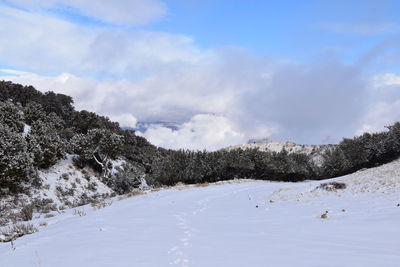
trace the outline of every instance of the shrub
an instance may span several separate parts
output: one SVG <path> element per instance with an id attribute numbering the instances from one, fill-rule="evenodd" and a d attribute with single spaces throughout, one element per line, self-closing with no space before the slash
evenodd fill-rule
<path id="1" fill-rule="evenodd" d="M 81 210 L 74 209 L 73 214 L 74 216 L 78 216 L 83 217 L 81 216 L 86 216 L 86 213 L 83 209 Z"/>
<path id="2" fill-rule="evenodd" d="M 125 194 L 130 192 L 134 189 L 139 187 L 143 178 L 144 180 L 145 174 L 144 169 L 137 165 L 134 165 L 130 163 L 124 163 L 122 166 L 117 168 L 117 173 L 106 179 L 105 183 L 118 194 Z"/>
<path id="3" fill-rule="evenodd" d="M 346 184 L 345 183 L 337 182 L 330 182 L 328 183 L 323 183 L 318 186 L 318 188 L 328 191 L 333 191 L 342 190 L 346 188 Z"/>
<path id="4" fill-rule="evenodd" d="M 1 230 L 0 231 L 0 242 L 8 242 L 13 241 L 18 238 L 23 236 L 26 235 L 34 233 L 38 231 L 38 229 L 31 224 L 24 224 L 20 223 L 22 224 L 16 224 L 10 227 L 5 228 Z"/>
<path id="5" fill-rule="evenodd" d="M 28 221 L 32 220 L 33 214 L 33 206 L 31 205 L 26 205 L 28 206 L 24 206 L 21 210 L 21 216 L 23 221 Z"/>

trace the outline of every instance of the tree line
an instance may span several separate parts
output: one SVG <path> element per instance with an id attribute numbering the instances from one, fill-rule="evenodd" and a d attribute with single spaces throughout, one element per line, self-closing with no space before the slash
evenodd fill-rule
<path id="1" fill-rule="evenodd" d="M 308 179 L 325 179 L 350 173 L 360 169 L 372 167 L 392 161 L 400 156 L 400 122 L 388 127 L 387 131 L 372 134 L 368 133 L 352 138 L 343 139 L 338 145 L 327 147 L 322 154 L 322 164 L 317 164 L 310 155 L 302 153 L 289 153 L 284 149 L 279 152 L 260 151 L 256 149 L 247 149 L 223 150 L 212 152 L 205 151 L 171 150 L 155 147 L 144 138 L 136 135 L 134 131 L 121 129 L 118 123 L 110 121 L 109 118 L 84 110 L 76 111 L 73 105 L 73 99 L 69 96 L 52 92 L 42 93 L 31 86 L 24 86 L 9 82 L 1 81 L 0 89 L 0 193 L 8 191 L 15 192 L 23 191 L 33 186 L 40 187 L 41 182 L 37 174 L 39 169 L 47 169 L 69 154 L 75 154 L 74 163 L 79 168 L 89 167 L 96 171 L 101 179 L 118 193 L 126 193 L 138 186 L 138 178 L 145 178 L 152 186 L 173 185 L 180 182 L 190 184 L 194 183 L 213 182 L 238 178 L 297 182 Z M 126 163 L 118 174 L 111 174 L 112 162 L 118 158 L 125 159 Z"/>

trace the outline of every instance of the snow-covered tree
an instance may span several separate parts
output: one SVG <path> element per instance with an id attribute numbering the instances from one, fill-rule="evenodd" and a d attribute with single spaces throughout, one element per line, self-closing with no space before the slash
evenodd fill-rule
<path id="1" fill-rule="evenodd" d="M 110 167 L 109 165 L 111 160 L 116 159 L 120 155 L 123 142 L 123 138 L 122 136 L 105 129 L 90 129 L 86 135 L 82 134 L 79 134 L 73 137 L 71 141 L 74 153 L 78 154 L 80 163 L 88 163 L 95 166 L 99 167 L 102 171 L 103 177 L 107 177 Z"/>
<path id="2" fill-rule="evenodd" d="M 351 165 L 346 158 L 346 157 L 343 151 L 340 147 L 334 147 L 334 148 L 326 150 L 323 155 L 324 162 L 323 169 L 323 175 L 325 175 L 329 177 L 337 176 L 345 174 L 348 169 Z"/>
<path id="3" fill-rule="evenodd" d="M 24 109 L 24 116 L 25 122 L 29 125 L 30 125 L 34 122 L 39 120 L 43 120 L 46 116 L 46 114 L 42 106 L 38 103 L 34 102 L 29 102 Z"/>
<path id="4" fill-rule="evenodd" d="M 0 123 L 0 187 L 5 188 L 13 192 L 16 192 L 24 188 L 25 185 L 34 183 L 38 181 L 38 177 L 33 165 L 33 161 L 32 154 L 28 152 L 28 145 L 21 133 L 18 133 L 8 126 Z"/>
<path id="5" fill-rule="evenodd" d="M 125 194 L 131 192 L 133 188 L 138 188 L 141 184 L 145 176 L 145 171 L 143 167 L 136 164 L 125 162 L 121 167 L 117 167 L 117 172 L 109 178 L 107 178 L 105 182 L 118 194 Z"/>
<path id="6" fill-rule="evenodd" d="M 57 133 L 55 124 L 50 120 L 46 122 L 40 120 L 33 122 L 32 127 L 27 138 L 29 146 L 29 150 L 34 154 L 34 159 L 35 165 L 41 168 L 47 168 L 53 165 L 60 159 L 65 155 L 65 148 L 64 144 Z"/>
<path id="7" fill-rule="evenodd" d="M 23 132 L 24 127 L 23 118 L 23 112 L 15 105 L 11 103 L 1 103 L 0 101 L 0 123 L 6 125 L 12 129 L 14 131 L 19 132 Z"/>

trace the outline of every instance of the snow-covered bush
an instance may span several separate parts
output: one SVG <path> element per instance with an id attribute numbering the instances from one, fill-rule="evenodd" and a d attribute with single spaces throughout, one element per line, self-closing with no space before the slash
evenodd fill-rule
<path id="1" fill-rule="evenodd" d="M 28 221 L 32 220 L 33 214 L 33 205 L 28 205 L 24 206 L 21 210 L 21 214 L 20 212 L 23 221 Z"/>
<path id="2" fill-rule="evenodd" d="M 34 233 L 38 231 L 38 229 L 31 224 L 27 224 L 21 223 L 20 224 L 16 224 L 10 227 L 5 228 L 1 230 L 0 231 L 0 242 L 9 242 L 14 240 L 22 236 Z"/>
<path id="3" fill-rule="evenodd" d="M 345 183 L 339 182 L 327 182 L 329 183 L 324 183 L 320 184 L 317 188 L 322 189 L 327 191 L 331 191 L 342 190 L 346 188 L 347 187 Z"/>
<path id="4" fill-rule="evenodd" d="M 143 167 L 129 163 L 124 163 L 121 167 L 117 167 L 117 172 L 113 175 L 106 179 L 105 183 L 118 194 L 125 194 L 130 192 L 134 189 L 140 186 L 145 176 L 145 172 Z"/>

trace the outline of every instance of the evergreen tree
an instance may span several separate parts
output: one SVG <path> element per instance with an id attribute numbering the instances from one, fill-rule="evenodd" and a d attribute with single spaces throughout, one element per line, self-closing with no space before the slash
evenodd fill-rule
<path id="1" fill-rule="evenodd" d="M 345 174 L 351 165 L 350 164 L 346 158 L 346 157 L 343 151 L 340 147 L 335 147 L 325 151 L 323 155 L 324 161 L 322 175 L 329 177 L 339 176 Z"/>
<path id="2" fill-rule="evenodd" d="M 27 139 L 29 145 L 29 149 L 34 155 L 34 161 L 36 166 L 40 168 L 47 168 L 55 164 L 57 161 L 65 156 L 65 146 L 57 132 L 57 117 L 49 116 L 45 116 L 50 119 L 45 122 L 40 120 L 33 122 L 32 126 Z"/>
<path id="3" fill-rule="evenodd" d="M 120 156 L 123 143 L 123 137 L 108 130 L 102 129 L 90 129 L 86 135 L 82 134 L 75 135 L 71 141 L 74 152 L 80 156 L 77 160 L 78 165 L 83 166 L 86 164 L 88 164 L 94 167 L 100 168 L 103 177 L 107 177 L 110 167 L 109 165 L 111 160 L 115 159 Z"/>
<path id="4" fill-rule="evenodd" d="M 29 125 L 32 125 L 33 122 L 40 120 L 44 120 L 46 114 L 42 106 L 38 103 L 34 102 L 29 102 L 24 108 L 24 118 L 25 122 Z"/>
<path id="5" fill-rule="evenodd" d="M 11 103 L 1 103 L 0 101 L 0 124 L 6 125 L 12 129 L 12 130 L 20 133 L 23 132 L 24 128 L 23 117 L 23 112 L 15 105 Z"/>
<path id="6" fill-rule="evenodd" d="M 33 184 L 38 182 L 38 177 L 33 165 L 33 161 L 32 154 L 27 151 L 27 144 L 22 134 L 18 133 L 8 126 L 0 123 L 0 188 L 6 188 L 13 192 L 18 192 L 25 188 L 26 185 Z"/>

